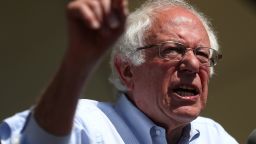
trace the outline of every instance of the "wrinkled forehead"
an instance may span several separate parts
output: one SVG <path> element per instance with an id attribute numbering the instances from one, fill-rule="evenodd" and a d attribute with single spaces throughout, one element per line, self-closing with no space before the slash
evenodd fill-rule
<path id="1" fill-rule="evenodd" d="M 166 35 L 166 39 L 168 39 L 168 37 L 172 37 L 174 35 L 182 35 L 182 31 L 190 32 L 191 37 L 193 33 L 194 34 L 198 37 L 202 37 L 198 39 L 205 39 L 205 41 L 209 40 L 209 38 L 206 30 L 203 24 L 199 18 L 190 10 L 186 8 L 177 6 L 172 6 L 174 7 L 169 7 L 162 9 L 155 10 L 152 17 L 152 25 L 151 25 L 146 33 L 146 36 L 149 36 L 145 38 L 147 44 L 150 40 L 152 44 L 152 41 L 156 40 L 157 43 L 158 39 L 160 39 L 161 41 L 162 36 Z"/>

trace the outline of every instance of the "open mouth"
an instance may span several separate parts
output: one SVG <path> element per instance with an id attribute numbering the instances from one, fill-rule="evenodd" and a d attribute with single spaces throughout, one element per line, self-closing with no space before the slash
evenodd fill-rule
<path id="1" fill-rule="evenodd" d="M 173 92 L 177 93 L 178 95 L 184 97 L 193 96 L 197 96 L 199 93 L 199 89 L 197 87 L 190 85 L 180 85 L 178 86 L 173 89 Z"/>

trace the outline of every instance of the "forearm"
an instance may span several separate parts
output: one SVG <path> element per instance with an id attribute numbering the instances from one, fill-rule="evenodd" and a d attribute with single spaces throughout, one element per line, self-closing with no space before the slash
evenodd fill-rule
<path id="1" fill-rule="evenodd" d="M 38 125 L 48 132 L 55 135 L 62 136 L 68 134 L 71 130 L 73 122 L 73 119 L 81 89 L 88 78 L 90 73 L 97 62 L 100 58 L 114 43 L 122 33 L 124 29 L 127 12 L 127 2 L 124 0 L 106 0 L 108 1 L 101 0 L 97 1 L 85 0 L 73 0 L 68 5 L 67 10 L 69 37 L 69 48 L 59 69 L 52 81 L 43 93 L 36 106 L 33 113 L 33 114 Z M 96 23 L 100 24 L 96 27 L 93 23 Z M 95 11 L 95 7 L 100 11 Z M 115 25 L 113 25 L 113 17 Z"/>
<path id="2" fill-rule="evenodd" d="M 79 99 L 80 92 L 82 88 L 84 83 L 88 77 L 91 69 L 95 62 L 89 61 L 84 60 L 84 61 L 79 60 L 78 57 L 74 57 L 67 55 L 55 76 L 40 98 L 35 108 L 34 112 L 34 116 L 39 125 L 44 129 L 50 133 L 57 135 L 64 135 L 68 134 L 71 130 L 75 111 L 78 99 Z"/>

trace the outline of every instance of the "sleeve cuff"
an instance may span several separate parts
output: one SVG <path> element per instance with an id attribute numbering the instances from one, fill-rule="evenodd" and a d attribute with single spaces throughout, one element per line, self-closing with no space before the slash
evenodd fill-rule
<path id="1" fill-rule="evenodd" d="M 44 130 L 39 126 L 34 118 L 33 113 L 32 114 L 28 120 L 27 124 L 22 134 L 20 144 L 68 144 L 70 139 L 70 135 L 64 136 L 54 136 L 54 135 L 49 133 Z"/>

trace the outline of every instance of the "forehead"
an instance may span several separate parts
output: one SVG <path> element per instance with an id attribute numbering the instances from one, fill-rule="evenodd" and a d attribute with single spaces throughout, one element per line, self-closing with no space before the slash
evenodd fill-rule
<path id="1" fill-rule="evenodd" d="M 199 18 L 193 13 L 189 10 L 185 8 L 176 6 L 175 7 L 173 6 L 174 7 L 169 7 L 162 9 L 156 10 L 153 14 L 152 20 L 152 24 L 148 31 L 146 33 L 146 43 L 151 43 L 149 44 L 160 42 L 167 40 L 176 40 L 185 43 L 194 44 L 205 45 L 209 46 L 209 38 L 206 30 Z"/>

